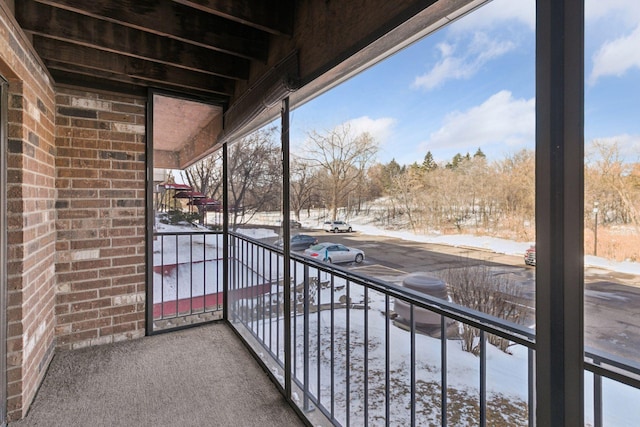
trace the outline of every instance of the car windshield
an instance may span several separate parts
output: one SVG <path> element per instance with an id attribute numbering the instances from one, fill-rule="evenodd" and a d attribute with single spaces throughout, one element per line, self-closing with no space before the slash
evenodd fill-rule
<path id="1" fill-rule="evenodd" d="M 319 244 L 320 245 L 315 245 L 310 248 L 311 250 L 318 251 L 323 250 L 325 249 L 325 245 Z"/>

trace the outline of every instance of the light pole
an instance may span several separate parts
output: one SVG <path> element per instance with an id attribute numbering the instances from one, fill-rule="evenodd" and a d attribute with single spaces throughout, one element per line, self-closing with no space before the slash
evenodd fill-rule
<path id="1" fill-rule="evenodd" d="M 597 256 L 597 235 L 598 217 L 598 213 L 599 209 L 598 208 L 599 202 L 595 201 L 594 204 L 593 213 L 595 214 L 594 221 L 594 256 Z"/>

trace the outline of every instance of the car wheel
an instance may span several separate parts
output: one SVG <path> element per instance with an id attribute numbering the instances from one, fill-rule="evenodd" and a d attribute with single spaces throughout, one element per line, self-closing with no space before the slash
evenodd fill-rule
<path id="1" fill-rule="evenodd" d="M 352 232 L 352 228 L 350 226 L 347 231 L 350 233 Z"/>
<path id="2" fill-rule="evenodd" d="M 361 254 L 357 254 L 355 258 L 355 263 L 359 264 L 360 263 L 363 261 L 363 255 Z"/>
<path id="3" fill-rule="evenodd" d="M 334 233 L 338 233 L 339 229 L 338 228 L 334 228 L 333 231 Z"/>

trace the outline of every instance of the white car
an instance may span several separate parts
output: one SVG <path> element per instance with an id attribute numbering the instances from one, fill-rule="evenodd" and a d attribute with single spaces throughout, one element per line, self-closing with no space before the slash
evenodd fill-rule
<path id="1" fill-rule="evenodd" d="M 365 255 L 363 251 L 355 248 L 347 247 L 341 244 L 327 242 L 323 242 L 312 246 L 304 251 L 304 255 L 314 259 L 331 263 L 335 263 L 354 262 L 359 264 L 365 259 Z"/>
<path id="2" fill-rule="evenodd" d="M 323 229 L 327 232 L 335 232 L 333 233 L 342 232 L 352 232 L 352 227 L 347 223 L 343 221 L 325 221 L 323 227 Z"/>

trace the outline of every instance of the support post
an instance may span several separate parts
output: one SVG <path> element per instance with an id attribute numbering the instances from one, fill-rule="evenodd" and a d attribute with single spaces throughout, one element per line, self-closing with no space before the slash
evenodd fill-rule
<path id="1" fill-rule="evenodd" d="M 583 311 L 584 243 L 583 238 L 584 208 L 584 0 L 537 0 L 536 60 L 536 331 L 536 426 L 584 426 L 584 358 Z"/>
<path id="2" fill-rule="evenodd" d="M 292 399 L 291 390 L 291 375 L 292 371 L 291 354 L 291 290 L 290 245 L 290 171 L 289 159 L 290 159 L 289 135 L 289 97 L 282 100 L 281 121 L 282 168 L 283 174 L 282 182 L 283 188 L 283 199 L 282 203 L 283 213 L 283 219 L 282 223 L 283 229 L 282 237 L 283 239 L 284 263 L 283 267 L 284 283 L 284 321 L 285 337 L 284 348 L 285 358 L 284 362 L 285 378 L 285 394 L 288 399 Z M 308 362 L 309 361 L 305 361 L 305 366 Z"/>
<path id="3" fill-rule="evenodd" d="M 222 148 L 223 152 L 223 157 L 222 161 L 223 165 L 222 190 L 222 195 L 223 235 L 223 321 L 229 321 L 229 247 L 229 225 L 228 216 L 229 210 L 228 199 L 228 144 L 224 143 Z"/>

